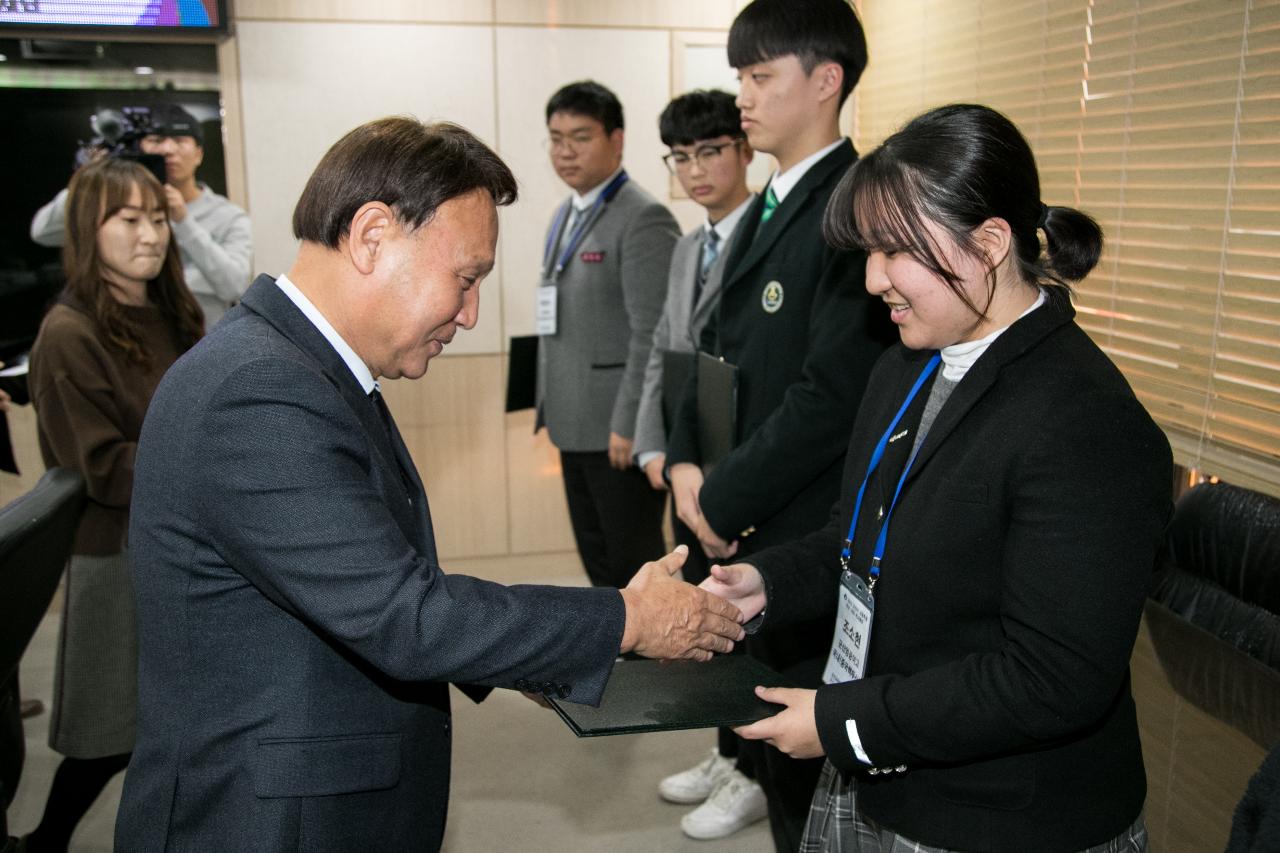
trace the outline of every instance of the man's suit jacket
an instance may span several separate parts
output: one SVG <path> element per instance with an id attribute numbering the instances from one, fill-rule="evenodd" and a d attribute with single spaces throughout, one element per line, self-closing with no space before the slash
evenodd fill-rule
<path id="1" fill-rule="evenodd" d="M 864 286 L 865 254 L 832 249 L 822 237 L 821 224 L 827 201 L 857 154 L 845 143 L 812 166 L 763 226 L 759 225 L 764 195 L 757 198 L 739 223 L 723 277 L 720 300 L 702 335 L 701 349 L 739 366 L 737 447 L 709 474 L 698 499 L 710 528 L 729 541 L 751 528 L 755 531 L 740 541 L 741 554 L 783 542 L 816 529 L 835 498 L 848 435 L 872 365 L 894 336 L 883 305 L 869 297 Z M 697 445 L 696 383 L 689 382 L 668 447 L 668 464 L 700 461 Z M 765 304 L 769 284 L 777 284 L 781 301 L 772 312 Z"/>
<path id="2" fill-rule="evenodd" d="M 140 715 L 137 741 L 120 808 L 115 845 L 122 851 L 279 850 L 434 851 L 442 838 L 447 801 L 451 738 L 447 682 L 555 691 L 575 701 L 598 702 L 619 646 L 624 616 L 617 590 L 503 586 L 441 571 L 425 493 L 398 432 L 388 430 L 341 357 L 271 279 L 262 275 L 216 329 L 170 369 L 153 398 L 138 447 L 129 543 L 138 606 Z"/>
<path id="3" fill-rule="evenodd" d="M 893 513 L 877 587 L 866 674 L 861 680 L 818 688 L 815 716 L 826 755 L 844 773 L 858 772 L 858 807 L 881 824 L 926 845 L 990 851 L 1078 851 L 1113 838 L 1130 824 L 1143 806 L 1146 782 L 1127 667 L 1171 502 L 1172 462 L 1168 443 L 1111 362 L 1077 325 L 1065 294 L 1026 315 L 997 338 L 956 386 L 927 433 Z M 826 527 L 800 541 L 748 557 L 765 575 L 769 598 L 764 620 L 782 631 L 792 620 L 835 611 L 840 553 L 873 449 L 931 354 L 898 346 L 886 353 L 873 373 L 850 443 L 840 496 Z M 849 567 L 866 579 L 881 508 L 888 507 L 914 441 L 931 383 L 921 389 L 867 487 Z M 853 753 L 845 723 L 855 719 L 861 743 L 874 765 L 893 771 L 871 775 Z"/>
<path id="4" fill-rule="evenodd" d="M 630 179 L 607 202 L 593 209 L 583 236 L 563 270 L 556 272 L 561 229 L 567 219 L 563 205 L 548 231 L 547 240 L 552 249 L 544 259 L 540 286 L 557 286 L 557 333 L 539 339 L 537 386 L 537 427 L 546 426 L 553 444 L 563 451 L 606 451 L 610 432 L 632 438 L 654 330 L 663 306 L 672 251 L 680 232 L 670 212 Z"/>
<path id="5" fill-rule="evenodd" d="M 718 301 L 722 276 L 728 256 L 734 244 L 734 234 L 730 237 L 709 269 L 696 305 L 693 300 L 701 260 L 705 226 L 700 225 L 678 240 L 672 255 L 665 302 L 662 315 L 655 329 L 636 420 L 633 455 L 652 451 L 665 452 L 667 433 L 670 427 L 665 421 L 663 411 L 663 350 L 692 354 L 696 351 L 702 330 L 710 318 Z"/>

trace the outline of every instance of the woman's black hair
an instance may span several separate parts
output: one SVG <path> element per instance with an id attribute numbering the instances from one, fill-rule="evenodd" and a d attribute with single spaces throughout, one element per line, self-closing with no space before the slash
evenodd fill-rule
<path id="1" fill-rule="evenodd" d="M 945 282 L 978 317 L 986 311 L 971 302 L 925 225 L 928 220 L 945 231 L 962 251 L 985 263 L 986 257 L 973 232 L 986 220 L 999 217 L 1009 224 L 1018 274 L 1026 284 L 1070 290 L 1069 282 L 1081 280 L 1097 263 L 1102 247 L 1102 231 L 1095 220 L 1074 208 L 1042 205 L 1035 159 L 1026 140 L 1008 118 L 985 105 L 955 104 L 934 109 L 910 121 L 846 173 L 827 205 L 823 225 L 825 238 L 836 247 L 908 253 Z M 996 278 L 992 269 L 987 279 L 993 292 Z M 1041 247 L 1038 229 L 1045 230 L 1045 251 Z"/>

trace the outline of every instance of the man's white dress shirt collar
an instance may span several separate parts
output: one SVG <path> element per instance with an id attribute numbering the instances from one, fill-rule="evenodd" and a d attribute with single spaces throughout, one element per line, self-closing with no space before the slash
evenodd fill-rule
<path id="1" fill-rule="evenodd" d="M 367 396 L 378 386 L 369 368 L 333 327 L 319 310 L 286 275 L 282 274 L 276 278 L 275 283 L 316 328 L 340 356 L 361 386 Z"/>
<path id="2" fill-rule="evenodd" d="M 575 194 L 572 201 L 573 207 L 579 211 L 583 211 L 589 209 L 597 200 L 608 185 L 623 171 L 623 167 L 621 166 L 607 178 L 584 194 Z"/>
<path id="3" fill-rule="evenodd" d="M 756 194 L 749 194 L 747 198 L 736 208 L 717 222 L 713 224 L 708 217 L 704 224 L 704 229 L 708 231 L 715 230 L 721 246 L 725 245 L 753 200 Z"/>
<path id="4" fill-rule="evenodd" d="M 775 172 L 770 181 L 770 186 L 779 203 L 783 202 L 789 193 L 800 181 L 809 169 L 831 152 L 841 145 L 850 145 L 849 139 L 841 138 L 800 161 L 781 174 Z"/>

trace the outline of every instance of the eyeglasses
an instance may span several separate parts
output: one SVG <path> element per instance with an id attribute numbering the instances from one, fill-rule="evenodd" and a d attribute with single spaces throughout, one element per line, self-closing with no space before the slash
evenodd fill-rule
<path id="1" fill-rule="evenodd" d="M 578 153 L 597 139 L 599 134 L 588 132 L 582 132 L 564 136 L 554 135 L 543 140 L 543 146 L 547 151 L 554 153 L 562 147 L 573 153 Z"/>
<path id="2" fill-rule="evenodd" d="M 673 175 L 682 172 L 687 172 L 695 160 L 701 169 L 706 170 L 722 156 L 723 149 L 732 146 L 737 147 L 742 140 L 735 139 L 725 143 L 701 145 L 695 150 L 692 157 L 684 152 L 673 151 L 661 157 L 664 163 Z"/>

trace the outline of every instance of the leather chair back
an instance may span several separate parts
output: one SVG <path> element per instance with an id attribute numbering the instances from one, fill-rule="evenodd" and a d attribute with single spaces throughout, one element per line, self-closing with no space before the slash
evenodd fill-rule
<path id="1" fill-rule="evenodd" d="M 21 774 L 25 751 L 17 683 L 18 665 L 55 592 L 69 555 L 85 501 L 85 485 L 77 472 L 56 468 L 48 471 L 31 491 L 0 509 L 0 805 L 7 807 L 12 800 Z M 4 808 L 0 808 L 0 844 L 8 837 L 4 823 Z"/>

